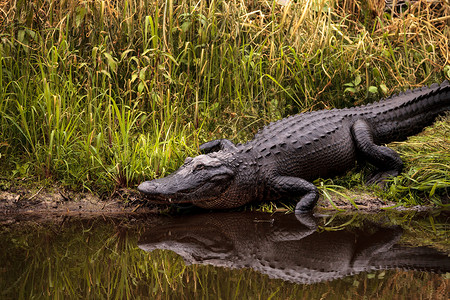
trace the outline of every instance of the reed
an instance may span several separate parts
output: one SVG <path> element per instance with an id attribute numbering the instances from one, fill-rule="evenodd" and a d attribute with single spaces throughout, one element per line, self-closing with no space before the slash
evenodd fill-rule
<path id="1" fill-rule="evenodd" d="M 133 187 L 140 181 L 166 175 L 180 165 L 185 156 L 197 154 L 198 145 L 210 139 L 225 137 L 239 143 L 251 137 L 262 125 L 290 114 L 325 108 L 351 106 L 373 101 L 398 90 L 442 81 L 450 76 L 448 10 L 439 10 L 421 2 L 411 7 L 409 13 L 399 18 L 375 14 L 362 6 L 348 6 L 349 1 L 321 0 L 290 1 L 285 7 L 271 1 L 182 0 L 74 1 L 32 0 L 34 1 L 2 1 L 0 60 L 0 161 L 3 177 L 30 180 L 50 179 L 74 188 L 110 193 L 119 187 Z M 448 170 L 432 175 L 442 181 L 413 196 L 416 200 L 424 195 L 445 195 L 448 188 Z"/>

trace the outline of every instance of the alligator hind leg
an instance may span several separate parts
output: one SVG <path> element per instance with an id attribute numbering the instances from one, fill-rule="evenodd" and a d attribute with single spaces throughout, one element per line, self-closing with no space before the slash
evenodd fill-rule
<path id="1" fill-rule="evenodd" d="M 226 150 L 228 149 L 232 150 L 236 149 L 236 147 L 230 140 L 226 139 L 216 139 L 218 140 L 213 140 L 205 143 L 199 146 L 199 150 L 204 154 L 215 152 L 222 150 Z"/>
<path id="2" fill-rule="evenodd" d="M 352 132 L 358 153 L 366 161 L 378 168 L 377 172 L 372 175 L 367 182 L 367 184 L 373 184 L 375 183 L 383 185 L 385 180 L 386 179 L 392 176 L 397 176 L 401 171 L 403 167 L 403 163 L 397 152 L 387 147 L 375 145 L 374 141 L 373 134 L 369 124 L 363 120 L 357 120 L 352 127 Z"/>
<path id="3" fill-rule="evenodd" d="M 295 198 L 299 195 L 303 195 L 300 200 L 297 204 L 295 210 L 295 214 L 301 214 L 310 212 L 316 204 L 319 196 L 317 188 L 311 183 L 303 179 L 297 177 L 283 176 L 278 176 L 269 182 L 270 188 L 278 194 L 283 197 L 291 198 Z"/>

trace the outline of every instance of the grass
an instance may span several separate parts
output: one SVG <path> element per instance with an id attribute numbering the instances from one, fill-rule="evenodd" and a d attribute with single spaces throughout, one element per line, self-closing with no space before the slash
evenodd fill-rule
<path id="1" fill-rule="evenodd" d="M 393 183 L 390 187 L 387 193 L 388 197 L 399 200 L 401 203 L 414 204 L 421 204 L 420 199 L 425 197 L 433 203 L 447 207 L 449 197 L 448 193 L 446 194 L 447 204 L 443 200 L 442 194 L 435 195 L 436 189 L 446 190 L 450 185 L 450 115 L 448 116 L 437 121 L 434 126 L 426 129 L 421 135 L 410 137 L 407 142 L 398 142 L 392 144 L 392 148 L 399 152 L 406 164 L 405 171 L 399 176 L 393 179 Z"/>
<path id="2" fill-rule="evenodd" d="M 74 1 L 33 0 L 29 1 L 3 1 L 0 29 L 0 154 L 1 176 L 13 180 L 19 179 L 31 182 L 47 180 L 60 182 L 68 187 L 108 194 L 121 187 L 134 188 L 140 181 L 166 175 L 178 167 L 186 156 L 196 155 L 199 144 L 211 139 L 225 137 L 239 143 L 249 138 L 263 125 L 290 114 L 325 108 L 351 106 L 371 102 L 395 91 L 450 79 L 450 69 L 448 12 L 422 3 L 415 4 L 404 17 L 396 18 L 371 11 L 364 2 L 346 1 L 341 5 L 335 0 L 297 1 L 283 7 L 272 1 L 203 1 L 141 0 L 119 1 Z M 430 162 L 425 151 L 414 147 L 414 143 L 395 145 L 412 167 L 382 195 L 415 204 L 425 197 L 436 203 L 448 194 L 448 157 L 441 156 L 438 163 Z M 413 170 L 420 160 L 427 177 L 425 181 Z"/>

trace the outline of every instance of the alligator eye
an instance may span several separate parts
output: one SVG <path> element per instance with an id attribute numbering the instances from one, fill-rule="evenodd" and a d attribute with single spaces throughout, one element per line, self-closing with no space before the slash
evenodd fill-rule
<path id="1" fill-rule="evenodd" d="M 184 164 L 186 164 L 192 161 L 194 159 L 191 157 L 186 157 L 185 162 L 184 160 Z"/>
<path id="2" fill-rule="evenodd" d="M 195 166 L 194 170 L 197 171 L 201 170 L 205 168 L 205 165 L 201 164 L 199 164 Z"/>
<path id="3" fill-rule="evenodd" d="M 214 182 L 219 182 L 227 180 L 228 180 L 232 177 L 228 174 L 219 174 L 214 176 L 210 179 L 210 180 Z"/>

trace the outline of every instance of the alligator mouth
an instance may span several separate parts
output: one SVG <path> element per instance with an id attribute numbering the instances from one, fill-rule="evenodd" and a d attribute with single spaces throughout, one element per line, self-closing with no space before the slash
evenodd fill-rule
<path id="1" fill-rule="evenodd" d="M 153 195 L 143 194 L 145 199 L 153 203 L 158 204 L 168 204 L 185 203 L 189 203 L 194 201 L 187 199 L 185 199 L 183 193 L 180 193 L 179 194 L 171 196 L 163 195 Z M 181 198 L 181 194 L 183 195 Z"/>
<path id="2" fill-rule="evenodd" d="M 156 193 L 151 193 L 138 187 L 138 189 L 143 195 L 145 199 L 152 203 L 157 204 L 178 204 L 189 203 L 193 204 L 202 203 L 210 201 L 217 196 L 211 196 L 197 201 L 196 196 L 193 196 L 199 188 L 195 188 L 178 191 L 173 194 Z"/>
<path id="3" fill-rule="evenodd" d="M 144 193 L 144 198 L 150 202 L 150 203 L 157 204 L 163 204 L 167 205 L 174 204 L 183 204 L 187 203 L 196 205 L 198 204 L 207 203 L 217 197 L 211 197 L 206 199 L 204 198 L 200 200 L 198 200 L 194 198 L 189 199 L 185 198 L 180 199 L 180 195 L 174 196 L 173 197 L 160 195 L 145 195 Z"/>

